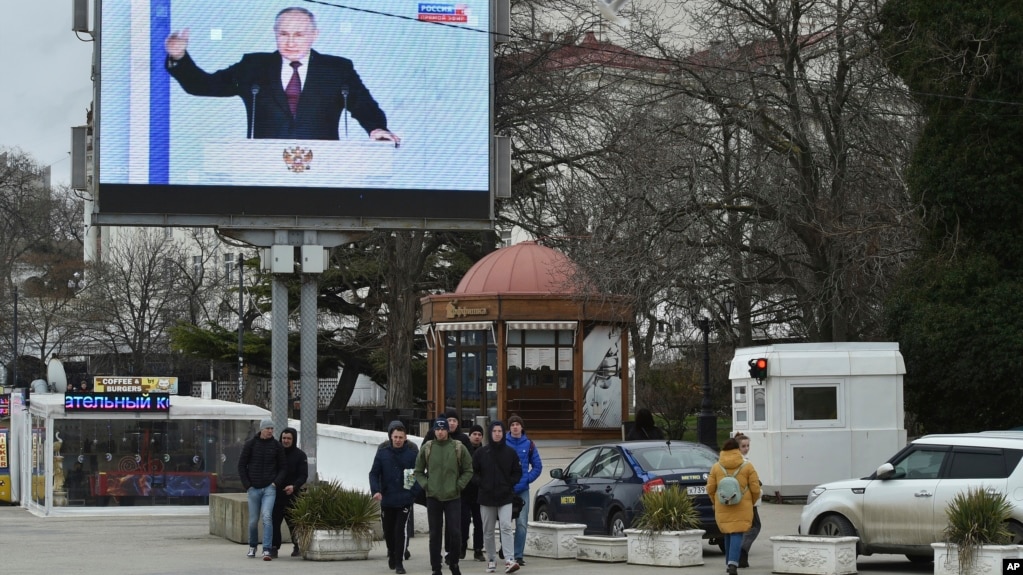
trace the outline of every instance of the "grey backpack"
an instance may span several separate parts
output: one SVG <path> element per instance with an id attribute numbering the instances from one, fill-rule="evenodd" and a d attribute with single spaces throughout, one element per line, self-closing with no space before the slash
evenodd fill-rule
<path id="1" fill-rule="evenodd" d="M 716 494 L 717 500 L 724 505 L 735 505 L 741 502 L 745 493 L 746 489 L 742 488 L 736 477 L 746 462 L 744 461 L 733 473 L 729 474 L 725 468 L 721 465 L 722 470 L 727 474 L 718 482 Z"/>

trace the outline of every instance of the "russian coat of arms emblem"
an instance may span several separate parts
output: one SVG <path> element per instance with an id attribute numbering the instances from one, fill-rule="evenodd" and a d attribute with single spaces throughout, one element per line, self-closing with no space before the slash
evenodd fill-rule
<path id="1" fill-rule="evenodd" d="M 296 146 L 289 148 L 285 148 L 283 152 L 283 159 L 289 170 L 295 173 L 302 173 L 311 169 L 311 162 L 313 158 L 313 151 L 308 148 L 304 148 L 300 146 Z"/>

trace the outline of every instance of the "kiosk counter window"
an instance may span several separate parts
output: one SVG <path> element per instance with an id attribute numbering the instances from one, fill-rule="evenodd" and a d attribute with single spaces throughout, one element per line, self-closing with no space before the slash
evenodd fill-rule
<path id="1" fill-rule="evenodd" d="M 209 494 L 219 492 L 244 492 L 236 471 L 243 442 L 253 434 L 251 421 L 172 419 L 154 420 L 112 419 L 72 419 L 54 419 L 54 499 L 57 506 L 65 500 L 67 506 L 198 505 L 208 505 Z M 36 490 L 35 482 L 37 465 L 33 449 L 33 496 Z"/>

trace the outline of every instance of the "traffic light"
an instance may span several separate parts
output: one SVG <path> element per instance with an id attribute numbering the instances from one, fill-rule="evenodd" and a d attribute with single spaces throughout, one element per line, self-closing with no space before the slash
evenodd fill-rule
<path id="1" fill-rule="evenodd" d="M 756 358 L 750 360 L 748 363 L 750 376 L 759 381 L 766 379 L 768 374 L 768 362 L 766 358 Z"/>

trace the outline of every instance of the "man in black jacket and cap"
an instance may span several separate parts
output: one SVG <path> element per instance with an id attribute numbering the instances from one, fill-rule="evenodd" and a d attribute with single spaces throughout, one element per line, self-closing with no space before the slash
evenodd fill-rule
<path id="1" fill-rule="evenodd" d="M 284 448 L 274 437 L 274 425 L 272 419 L 266 418 L 260 421 L 258 433 L 244 444 L 238 463 L 238 472 L 242 485 L 246 490 L 248 497 L 249 527 L 248 540 L 249 546 L 247 557 L 255 558 L 258 535 L 258 521 L 262 520 L 263 530 L 263 561 L 272 561 L 273 533 L 272 514 L 277 492 L 277 486 L 284 483 L 286 462 Z"/>
<path id="2" fill-rule="evenodd" d="M 282 534 L 281 527 L 282 521 L 286 521 L 294 544 L 291 556 L 296 557 L 301 554 L 295 536 L 294 525 L 288 514 L 308 478 L 308 466 L 307 457 L 303 450 L 297 447 L 297 432 L 294 428 L 288 427 L 281 432 L 279 440 L 285 452 L 285 473 L 284 480 L 279 484 L 273 511 L 273 538 L 272 557 L 277 558 L 282 541 Z"/>

